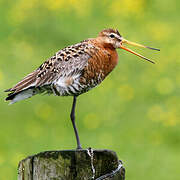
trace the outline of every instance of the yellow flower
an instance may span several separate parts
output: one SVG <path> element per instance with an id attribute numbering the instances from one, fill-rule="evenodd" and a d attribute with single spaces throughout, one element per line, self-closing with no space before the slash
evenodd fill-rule
<path id="1" fill-rule="evenodd" d="M 122 15 L 126 16 L 134 14 L 142 14 L 145 2 L 144 0 L 137 0 L 139 1 L 131 0 L 114 0 L 110 6 L 109 11 L 109 15 L 113 16 L 115 15 L 117 16 Z"/>
<path id="2" fill-rule="evenodd" d="M 57 10 L 64 7 L 66 4 L 67 6 L 66 2 L 68 1 L 62 0 L 44 0 L 43 2 L 46 8 L 48 8 L 50 10 Z"/>
<path id="3" fill-rule="evenodd" d="M 74 10 L 76 14 L 78 14 L 80 17 L 88 14 L 88 13 L 91 8 L 91 1 L 87 0 L 77 0 L 79 1 L 75 0 L 44 0 L 46 1 L 42 1 L 43 5 L 45 5 L 46 8 L 52 11 L 58 11 L 62 10 L 65 11 Z"/>
<path id="4" fill-rule="evenodd" d="M 33 0 L 29 1 L 20 0 L 11 8 L 13 9 L 10 9 L 8 17 L 9 23 L 14 24 L 18 24 L 24 22 L 24 21 L 30 14 L 28 13 L 32 12 L 29 10 L 33 10 L 33 8 L 37 5 L 38 1 L 37 0 Z"/>

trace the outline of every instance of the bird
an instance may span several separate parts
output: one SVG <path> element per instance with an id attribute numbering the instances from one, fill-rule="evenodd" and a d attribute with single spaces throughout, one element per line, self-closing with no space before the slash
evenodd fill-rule
<path id="1" fill-rule="evenodd" d="M 101 83 L 116 66 L 118 63 L 118 54 L 116 49 L 122 49 L 127 51 L 141 58 L 154 64 L 154 61 L 147 58 L 124 46 L 124 44 L 127 44 L 143 48 L 146 48 L 159 51 L 159 49 L 146 46 L 130 41 L 122 37 L 117 29 L 108 28 L 101 31 L 96 38 L 89 38 L 78 43 L 64 48 L 60 50 L 54 55 L 48 59 L 43 63 L 35 70 L 31 73 L 26 76 L 14 86 L 11 88 L 4 91 L 9 93 L 5 100 L 10 102 L 12 104 L 21 100 L 26 99 L 38 94 L 52 94 L 56 96 L 73 96 L 73 101 L 70 116 L 76 139 L 77 149 L 82 149 L 78 132 L 75 121 L 75 116 L 76 104 L 78 96 L 82 94 L 87 92 Z"/>

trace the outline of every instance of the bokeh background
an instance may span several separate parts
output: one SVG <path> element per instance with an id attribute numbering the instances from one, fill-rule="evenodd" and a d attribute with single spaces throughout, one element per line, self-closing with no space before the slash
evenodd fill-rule
<path id="1" fill-rule="evenodd" d="M 71 149 L 77 147 L 69 115 L 73 97 L 37 96 L 10 106 L 4 100 L 6 94 L 2 92 L 16 83 L 60 49 L 90 37 L 94 37 L 104 28 L 117 28 L 124 37 L 130 40 L 161 49 L 160 52 L 137 48 L 131 48 L 156 61 L 155 65 L 148 63 L 133 55 L 122 50 L 118 50 L 119 58 L 119 64 L 115 69 L 100 86 L 87 93 L 82 95 L 78 98 L 77 111 L 77 123 L 83 148 L 110 149 L 116 151 L 119 157 L 125 163 L 127 179 L 179 180 L 180 176 L 180 98 L 179 94 L 180 84 L 180 37 L 179 33 L 180 25 L 179 16 L 180 0 L 115 0 L 111 1 L 79 0 L 32 0 L 28 1 L 22 0 L 0 0 L 0 127 L 0 180 L 11 180 L 17 178 L 17 166 L 19 161 L 29 155 L 47 150 L 56 150 Z"/>

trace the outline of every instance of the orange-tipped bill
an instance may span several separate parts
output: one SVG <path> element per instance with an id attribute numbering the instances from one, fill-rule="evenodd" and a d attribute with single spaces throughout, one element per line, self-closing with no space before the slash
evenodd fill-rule
<path id="1" fill-rule="evenodd" d="M 130 49 L 127 48 L 123 46 L 120 47 L 120 48 L 125 50 L 131 53 L 144 59 L 154 64 L 156 63 L 151 60 L 135 52 Z"/>
<path id="2" fill-rule="evenodd" d="M 131 45 L 139 47 L 146 48 L 154 50 L 160 51 L 160 49 L 158 49 L 146 46 L 136 43 L 129 41 L 125 39 L 124 40 L 123 38 L 122 43 L 126 43 Z M 145 57 L 140 54 L 137 53 L 132 50 L 121 45 L 120 48 L 125 50 L 131 53 L 144 59 L 154 64 L 156 63 L 151 60 Z"/>

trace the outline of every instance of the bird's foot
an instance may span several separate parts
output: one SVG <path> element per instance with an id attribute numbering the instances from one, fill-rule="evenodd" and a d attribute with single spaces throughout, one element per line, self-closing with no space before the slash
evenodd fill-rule
<path id="1" fill-rule="evenodd" d="M 82 149 L 81 145 L 78 145 L 76 149 L 77 150 L 82 150 L 83 148 Z"/>

